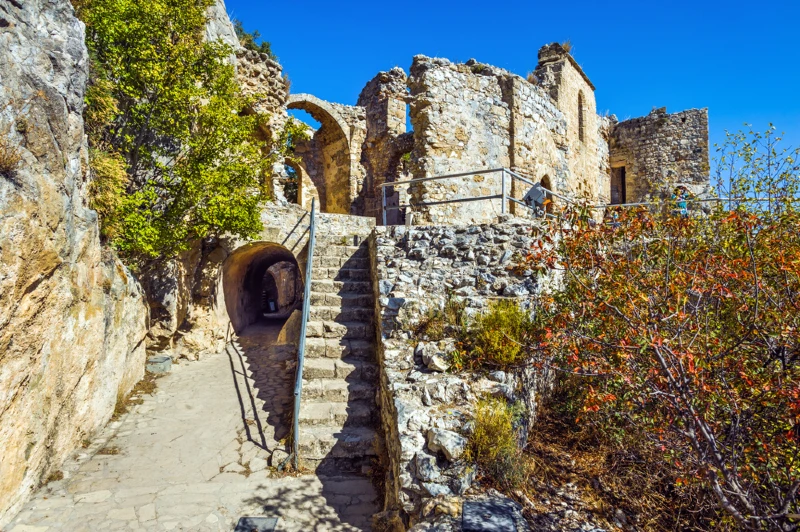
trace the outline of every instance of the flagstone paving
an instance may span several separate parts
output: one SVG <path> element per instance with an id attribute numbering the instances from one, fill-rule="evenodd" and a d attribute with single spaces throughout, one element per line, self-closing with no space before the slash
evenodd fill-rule
<path id="1" fill-rule="evenodd" d="M 241 351 L 231 348 L 196 362 L 176 363 L 171 373 L 159 379 L 157 391 L 117 421 L 112 422 L 85 450 L 81 450 L 63 467 L 65 478 L 42 487 L 4 532 L 128 530 L 159 530 L 232 531 L 239 516 L 280 516 L 278 531 L 344 531 L 369 530 L 370 516 L 377 511 L 375 490 L 367 477 L 353 475 L 320 475 L 284 476 L 269 467 L 270 451 L 277 449 L 276 464 L 287 431 L 285 425 L 291 417 L 291 389 L 294 378 L 293 362 L 285 349 L 260 349 L 258 345 L 269 345 L 275 331 L 267 328 L 240 339 Z"/>

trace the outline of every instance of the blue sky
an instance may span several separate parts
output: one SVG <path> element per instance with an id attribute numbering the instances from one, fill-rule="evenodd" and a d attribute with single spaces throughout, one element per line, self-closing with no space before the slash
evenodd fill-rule
<path id="1" fill-rule="evenodd" d="M 615 113 L 621 120 L 646 114 L 654 107 L 666 106 L 670 112 L 699 107 L 709 107 L 711 143 L 722 141 L 725 130 L 739 130 L 746 121 L 761 131 L 772 121 L 793 147 L 800 143 L 800 0 L 769 0 L 758 2 L 735 0 L 656 1 L 650 0 L 582 1 L 455 1 L 354 2 L 287 0 L 280 2 L 226 0 L 229 14 L 243 21 L 246 30 L 258 29 L 274 50 L 292 81 L 292 92 L 307 92 L 327 100 L 354 105 L 361 89 L 377 72 L 401 65 L 407 72 L 415 53 L 461 61 L 473 58 L 524 75 L 536 66 L 538 47 L 549 42 L 571 39 L 574 56 L 595 85 L 598 111 Z"/>

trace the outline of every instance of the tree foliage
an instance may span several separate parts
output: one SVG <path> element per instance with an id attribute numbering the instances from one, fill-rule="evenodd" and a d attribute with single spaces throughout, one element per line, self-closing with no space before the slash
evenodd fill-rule
<path id="1" fill-rule="evenodd" d="M 618 226 L 591 223 L 580 211 L 567 209 L 528 255 L 525 266 L 561 271 L 563 290 L 545 297 L 532 331 L 527 353 L 535 363 L 551 365 L 580 385 L 581 422 L 593 424 L 620 440 L 630 433 L 645 433 L 673 470 L 676 483 L 702 486 L 736 528 L 762 530 L 797 530 L 799 521 L 800 453 L 800 220 L 797 191 L 800 175 L 796 161 L 797 151 L 778 150 L 772 131 L 764 135 L 732 135 L 720 150 L 732 178 L 720 186 L 749 201 L 718 205 L 707 214 L 674 217 L 669 209 L 623 211 Z"/>
<path id="2" fill-rule="evenodd" d="M 95 173 L 94 189 L 105 191 L 103 199 L 93 198 L 102 217 L 103 232 L 120 252 L 134 262 L 170 257 L 198 238 L 225 233 L 251 238 L 261 229 L 259 209 L 270 196 L 264 175 L 287 154 L 289 133 L 265 134 L 266 117 L 247 112 L 256 97 L 244 97 L 236 81 L 234 69 L 229 60 L 233 49 L 220 41 L 209 42 L 204 39 L 207 10 L 214 0 L 81 0 L 75 4 L 87 28 L 87 40 L 91 61 L 90 85 L 87 91 L 86 124 L 93 155 L 91 160 Z M 118 171 L 104 172 L 112 161 L 121 161 L 129 179 L 121 189 Z M 120 192 L 119 197 L 107 196 L 115 190 Z M 299 127 L 290 121 L 288 129 Z"/>
<path id="3" fill-rule="evenodd" d="M 271 44 L 267 41 L 262 40 L 260 32 L 257 29 L 252 32 L 247 32 L 244 28 L 242 21 L 237 19 L 233 21 L 234 25 L 234 29 L 241 45 L 247 49 L 266 54 L 271 59 L 277 61 L 277 58 L 271 48 Z"/>

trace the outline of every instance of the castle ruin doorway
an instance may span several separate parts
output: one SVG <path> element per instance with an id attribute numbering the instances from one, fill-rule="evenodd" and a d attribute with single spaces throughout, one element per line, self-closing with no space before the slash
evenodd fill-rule
<path id="1" fill-rule="evenodd" d="M 625 166 L 611 167 L 610 190 L 610 204 L 625 204 L 627 199 L 626 180 L 626 170 Z"/>

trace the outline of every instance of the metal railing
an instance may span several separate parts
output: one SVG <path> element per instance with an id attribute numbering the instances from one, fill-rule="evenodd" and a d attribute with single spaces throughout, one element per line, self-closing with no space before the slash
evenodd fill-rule
<path id="1" fill-rule="evenodd" d="M 613 207 L 630 207 L 650 205 L 663 205 L 665 201 L 642 202 L 618 204 L 606 204 L 588 205 L 579 201 L 545 188 L 531 179 L 513 170 L 502 167 L 414 179 L 404 181 L 388 182 L 381 184 L 381 208 L 383 225 L 387 225 L 387 211 L 455 203 L 459 203 L 501 199 L 501 214 L 507 214 L 507 202 L 513 202 L 535 213 L 536 209 L 522 201 L 509 195 L 506 183 L 506 175 L 510 176 L 512 188 L 515 180 L 531 186 L 539 185 L 548 197 L 554 197 L 574 205 L 592 209 L 607 209 Z M 425 182 L 490 174 L 501 173 L 500 194 L 458 198 L 446 200 L 400 204 L 392 206 L 387 204 L 386 188 L 391 187 L 415 184 Z M 691 198 L 682 201 L 689 203 L 718 202 L 732 202 L 747 201 L 746 199 L 732 198 Z M 543 211 L 544 216 L 558 218 Z"/>
<path id="2" fill-rule="evenodd" d="M 310 298 L 312 279 L 312 267 L 315 242 L 316 219 L 315 210 L 315 199 L 312 198 L 310 217 L 309 234 L 303 306 L 298 351 L 296 374 L 296 380 L 294 390 L 294 401 L 292 443 L 292 451 L 290 455 L 294 468 L 298 468 L 299 453 L 298 449 L 300 436 L 299 431 L 299 423 L 301 400 L 307 325 L 309 317 L 311 302 Z"/>

